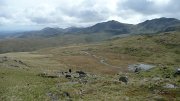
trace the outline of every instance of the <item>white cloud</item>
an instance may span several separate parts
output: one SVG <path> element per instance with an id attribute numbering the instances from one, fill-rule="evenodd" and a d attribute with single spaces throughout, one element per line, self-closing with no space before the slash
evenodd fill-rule
<path id="1" fill-rule="evenodd" d="M 21 25 L 26 26 L 43 26 L 41 27 L 48 26 L 57 26 L 61 27 L 76 26 L 86 26 L 94 24 L 98 22 L 100 22 L 110 20 L 117 20 L 124 23 L 138 23 L 145 20 L 163 16 L 167 17 L 171 17 L 180 18 L 180 5 L 179 7 L 180 1 L 178 0 L 0 0 L 0 24 L 1 26 L 6 25 L 13 25 L 17 26 Z"/>

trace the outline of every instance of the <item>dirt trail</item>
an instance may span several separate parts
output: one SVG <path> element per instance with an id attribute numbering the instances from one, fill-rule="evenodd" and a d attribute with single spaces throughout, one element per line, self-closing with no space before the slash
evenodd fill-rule
<path id="1" fill-rule="evenodd" d="M 120 69 L 120 67 L 112 65 L 106 62 L 106 61 L 103 57 L 99 56 L 97 56 L 86 51 L 83 51 L 81 52 L 87 55 L 89 55 L 98 60 L 99 60 L 99 64 L 100 63 L 107 66 L 114 68 L 116 68 Z"/>

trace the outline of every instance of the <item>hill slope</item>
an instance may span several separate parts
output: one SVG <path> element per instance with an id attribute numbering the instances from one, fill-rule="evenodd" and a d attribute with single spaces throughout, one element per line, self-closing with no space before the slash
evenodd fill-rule
<path id="1" fill-rule="evenodd" d="M 115 101 L 122 101 L 126 100 L 133 101 L 143 101 L 147 99 L 151 101 L 157 101 L 161 100 L 166 101 L 172 100 L 173 101 L 179 101 L 180 97 L 179 93 L 180 81 L 180 76 L 174 76 L 175 71 L 180 64 L 180 32 L 174 32 L 172 33 L 161 33 L 157 35 L 139 35 L 122 38 L 117 38 L 96 44 L 76 45 L 43 49 L 38 51 L 30 52 L 23 52 L 0 54 L 0 100 L 4 101 L 15 100 L 20 101 L 18 100 L 30 101 L 35 100 L 39 101 L 64 100 L 69 100 L 78 101 L 82 100 L 89 101 L 100 101 L 104 100 Z M 139 63 L 155 65 L 155 67 L 147 71 L 141 71 L 136 73 L 128 71 L 128 65 L 137 64 Z M 79 78 L 75 71 L 82 71 L 87 74 L 85 77 Z M 128 77 L 128 81 L 126 84 L 118 79 L 121 77 Z M 73 77 L 68 78 L 62 73 L 67 73 Z M 68 73 L 69 69 L 71 69 L 71 73 Z"/>

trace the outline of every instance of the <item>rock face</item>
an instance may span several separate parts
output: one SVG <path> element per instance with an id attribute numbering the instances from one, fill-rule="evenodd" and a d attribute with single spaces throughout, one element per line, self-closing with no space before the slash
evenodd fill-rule
<path id="1" fill-rule="evenodd" d="M 152 65 L 146 64 L 132 64 L 134 65 L 129 65 L 128 68 L 129 71 L 135 72 L 146 71 L 156 66 Z"/>
<path id="2" fill-rule="evenodd" d="M 128 82 L 128 77 L 126 76 L 121 76 L 119 79 L 119 81 L 124 82 L 126 85 Z"/>
<path id="3" fill-rule="evenodd" d="M 175 71 L 174 76 L 175 77 L 177 76 L 180 75 L 180 68 L 179 68 Z"/>

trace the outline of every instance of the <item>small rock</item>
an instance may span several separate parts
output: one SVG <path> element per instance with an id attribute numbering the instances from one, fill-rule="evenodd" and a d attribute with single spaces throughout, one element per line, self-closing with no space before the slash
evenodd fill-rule
<path id="1" fill-rule="evenodd" d="M 162 87 L 167 88 L 176 88 L 178 87 L 172 84 L 167 83 L 165 86 Z"/>
<path id="2" fill-rule="evenodd" d="M 63 92 L 63 96 L 66 97 L 70 97 L 70 94 L 67 92 Z"/>
<path id="3" fill-rule="evenodd" d="M 141 71 L 141 68 L 135 68 L 135 71 L 133 72 L 137 73 Z"/>
<path id="4" fill-rule="evenodd" d="M 175 71 L 174 76 L 175 77 L 178 75 L 180 75 L 180 68 L 179 68 Z"/>
<path id="5" fill-rule="evenodd" d="M 154 67 L 155 67 L 155 66 L 147 64 L 132 64 L 134 65 L 129 65 L 128 67 L 129 71 L 138 72 L 142 71 L 146 71 Z"/>
<path id="6" fill-rule="evenodd" d="M 153 79 L 151 80 L 158 81 L 162 79 L 158 77 L 154 77 L 155 78 L 151 78 Z"/>
<path id="7" fill-rule="evenodd" d="M 119 81 L 124 82 L 126 85 L 128 82 L 128 77 L 127 76 L 123 76 L 119 78 Z"/>
<path id="8" fill-rule="evenodd" d="M 70 79 L 71 77 L 71 75 L 66 74 L 65 77 L 66 78 Z"/>
<path id="9" fill-rule="evenodd" d="M 71 71 L 73 70 L 69 69 L 69 73 L 73 72 Z"/>
<path id="10" fill-rule="evenodd" d="M 79 74 L 79 78 L 86 77 L 86 73 L 82 71 L 77 71 L 75 72 Z"/>

